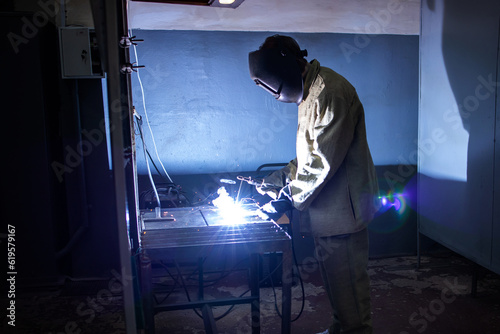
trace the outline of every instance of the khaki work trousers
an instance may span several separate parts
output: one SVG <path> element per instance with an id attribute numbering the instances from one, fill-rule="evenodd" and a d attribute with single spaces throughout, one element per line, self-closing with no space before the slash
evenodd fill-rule
<path id="1" fill-rule="evenodd" d="M 367 270 L 368 260 L 368 230 L 364 230 L 351 234 L 336 236 L 315 238 L 315 254 L 318 260 L 325 287 L 328 294 L 333 311 L 333 323 L 328 330 L 330 334 L 350 333 L 363 334 L 372 334 L 370 294 L 370 284 Z"/>

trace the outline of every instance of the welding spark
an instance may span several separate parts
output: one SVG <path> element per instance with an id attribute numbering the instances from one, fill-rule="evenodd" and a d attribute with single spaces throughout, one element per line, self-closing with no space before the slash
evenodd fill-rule
<path id="1" fill-rule="evenodd" d="M 249 222 L 244 218 L 251 215 L 255 215 L 255 213 L 245 209 L 241 207 L 240 203 L 236 202 L 226 191 L 225 187 L 220 187 L 217 192 L 219 196 L 213 200 L 213 204 L 219 209 L 219 214 L 222 219 L 224 224 L 231 225 L 243 224 Z"/>

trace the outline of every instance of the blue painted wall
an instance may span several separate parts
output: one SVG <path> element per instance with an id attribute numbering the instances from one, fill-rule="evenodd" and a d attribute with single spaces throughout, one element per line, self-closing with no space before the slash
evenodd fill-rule
<path id="1" fill-rule="evenodd" d="M 267 93 L 252 82 L 248 73 L 248 52 L 255 50 L 272 32 L 147 31 L 136 30 L 132 33 L 145 41 L 137 47 L 138 63 L 147 67 L 140 70 L 148 116 L 161 160 L 170 174 L 195 174 L 249 171 L 255 170 L 261 163 L 286 162 L 295 157 L 295 135 L 297 124 L 297 105 L 277 102 Z M 357 89 L 365 108 L 369 144 L 376 165 L 393 165 L 401 163 L 417 163 L 404 160 L 417 150 L 418 79 L 418 36 L 329 34 L 325 33 L 290 33 L 309 53 L 308 60 L 318 59 L 322 65 L 330 67 L 347 78 Z M 133 74 L 133 99 L 138 112 L 144 117 L 143 100 L 137 76 Z M 147 174 L 142 151 L 138 150 L 138 174 Z M 152 152 L 154 148 L 149 135 L 145 141 Z M 133 49 L 130 56 L 134 62 Z"/>

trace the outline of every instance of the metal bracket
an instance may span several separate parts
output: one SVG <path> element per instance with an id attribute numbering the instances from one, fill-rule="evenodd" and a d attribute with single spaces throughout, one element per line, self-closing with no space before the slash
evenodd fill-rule
<path id="1" fill-rule="evenodd" d="M 141 39 L 136 39 L 136 36 L 123 36 L 120 40 L 119 45 L 123 48 L 128 48 L 132 45 L 137 45 L 137 42 L 142 42 L 145 40 Z"/>
<path id="2" fill-rule="evenodd" d="M 135 63 L 127 63 L 123 64 L 120 70 L 121 73 L 124 74 L 130 74 L 133 72 L 137 72 L 136 68 L 143 68 L 146 66 L 142 65 L 133 65 L 137 63 L 133 62 Z"/>

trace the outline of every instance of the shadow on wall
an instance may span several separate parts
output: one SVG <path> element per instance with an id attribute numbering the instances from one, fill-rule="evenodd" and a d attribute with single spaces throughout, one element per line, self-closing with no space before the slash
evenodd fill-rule
<path id="1" fill-rule="evenodd" d="M 491 240 L 494 210 L 495 138 L 495 97 L 498 92 L 498 51 L 500 28 L 500 2 L 493 0 L 481 0 L 473 4 L 464 0 L 447 0 L 443 1 L 427 0 L 422 4 L 421 76 L 421 111 L 419 129 L 419 147 L 426 145 L 425 141 L 436 135 L 432 150 L 420 152 L 419 201 L 419 212 L 422 218 L 421 225 L 423 233 L 484 265 L 490 265 L 492 251 Z"/>

